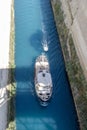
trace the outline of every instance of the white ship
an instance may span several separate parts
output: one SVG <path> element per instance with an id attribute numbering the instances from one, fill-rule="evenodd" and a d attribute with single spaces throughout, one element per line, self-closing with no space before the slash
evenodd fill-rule
<path id="1" fill-rule="evenodd" d="M 46 55 L 43 54 L 41 55 L 36 59 L 35 68 L 35 87 L 36 93 L 38 97 L 40 100 L 41 105 L 46 106 L 47 106 L 48 102 L 52 95 L 52 81 L 49 65 L 49 63 L 47 59 Z"/>
<path id="2" fill-rule="evenodd" d="M 42 43 L 44 51 L 46 51 L 47 53 L 48 49 L 48 45 L 46 39 L 44 43 Z"/>

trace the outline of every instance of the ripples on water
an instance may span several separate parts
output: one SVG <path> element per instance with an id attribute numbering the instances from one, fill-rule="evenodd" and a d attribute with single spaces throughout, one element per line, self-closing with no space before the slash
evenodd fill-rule
<path id="1" fill-rule="evenodd" d="M 79 130 L 76 113 L 72 97 L 70 88 L 65 69 L 64 62 L 57 32 L 55 24 L 52 10 L 50 0 L 15 0 L 15 35 L 16 33 L 15 40 L 16 44 L 15 45 L 15 64 L 16 62 L 15 78 L 17 83 L 16 104 L 16 126 L 17 130 Z M 42 29 L 42 24 L 44 25 L 46 34 L 46 39 L 49 44 L 48 43 L 49 50 L 46 54 L 49 60 L 52 77 L 53 83 L 53 95 L 48 107 L 44 108 L 40 106 L 35 93 L 34 84 L 34 66 L 36 57 L 42 53 L 43 51 L 42 43 L 44 35 Z"/>

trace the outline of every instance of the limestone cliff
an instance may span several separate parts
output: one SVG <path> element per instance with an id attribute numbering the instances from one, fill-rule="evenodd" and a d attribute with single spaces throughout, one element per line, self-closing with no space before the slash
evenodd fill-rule
<path id="1" fill-rule="evenodd" d="M 83 70 L 86 78 L 87 80 L 87 0 L 60 0 L 62 4 L 62 9 L 64 13 L 65 22 L 67 26 L 71 32 L 73 37 L 74 43 L 77 53 L 78 56 Z"/>
<path id="2" fill-rule="evenodd" d="M 86 6 L 87 4 L 87 0 L 52 0 L 52 5 L 57 28 L 59 35 L 62 49 L 65 61 L 66 68 L 70 82 L 73 96 L 75 103 L 79 120 L 81 130 L 87 130 L 87 81 L 86 83 L 87 75 L 87 36 L 86 38 L 87 32 L 87 28 L 86 30 L 87 22 L 87 10 Z"/>

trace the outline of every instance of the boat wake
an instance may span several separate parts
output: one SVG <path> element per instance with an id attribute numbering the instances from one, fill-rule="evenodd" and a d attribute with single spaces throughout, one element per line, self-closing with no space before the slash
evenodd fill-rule
<path id="1" fill-rule="evenodd" d="M 43 23 L 42 22 L 42 26 L 43 38 L 42 43 L 43 49 L 46 53 L 48 50 L 48 45 L 47 38 L 47 34 L 46 29 Z"/>

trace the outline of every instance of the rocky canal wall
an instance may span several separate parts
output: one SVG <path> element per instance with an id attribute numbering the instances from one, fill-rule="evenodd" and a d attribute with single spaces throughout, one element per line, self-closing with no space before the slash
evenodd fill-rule
<path id="1" fill-rule="evenodd" d="M 69 79 L 71 86 L 73 96 L 75 103 L 76 108 L 77 110 L 78 118 L 81 130 L 86 130 L 87 128 L 87 80 L 87 40 L 87 28 L 86 30 L 87 22 L 87 7 L 86 9 L 87 1 L 85 0 L 51 0 L 55 20 L 57 28 L 59 35 L 61 45 L 64 57 L 66 68 L 66 69 Z"/>

